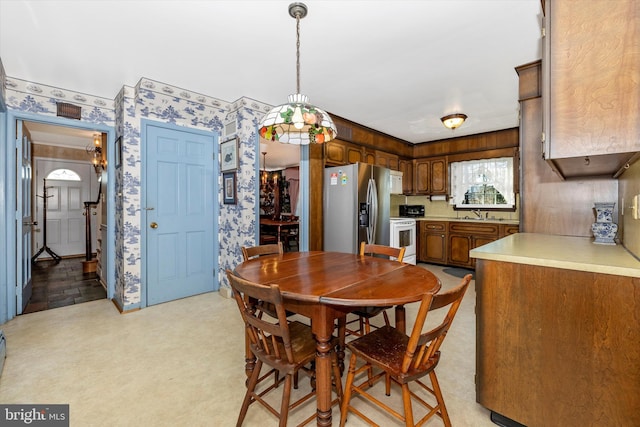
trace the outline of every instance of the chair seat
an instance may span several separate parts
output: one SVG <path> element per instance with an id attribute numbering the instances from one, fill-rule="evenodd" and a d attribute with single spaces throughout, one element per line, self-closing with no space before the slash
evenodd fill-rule
<path id="1" fill-rule="evenodd" d="M 346 344 L 348 348 L 366 361 L 388 373 L 400 383 L 406 383 L 424 375 L 435 368 L 439 360 L 439 353 L 438 351 L 429 364 L 424 368 L 417 370 L 410 368 L 406 374 L 402 374 L 402 365 L 405 355 L 405 351 L 408 345 L 409 337 L 391 326 L 384 326 Z"/>

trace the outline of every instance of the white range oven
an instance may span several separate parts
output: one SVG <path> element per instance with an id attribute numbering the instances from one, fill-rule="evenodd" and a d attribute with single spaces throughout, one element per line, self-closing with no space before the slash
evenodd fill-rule
<path id="1" fill-rule="evenodd" d="M 408 263 L 415 265 L 416 263 L 416 220 L 411 218 L 390 218 L 390 246 L 395 247 L 405 247 L 405 253 L 402 261 Z"/>

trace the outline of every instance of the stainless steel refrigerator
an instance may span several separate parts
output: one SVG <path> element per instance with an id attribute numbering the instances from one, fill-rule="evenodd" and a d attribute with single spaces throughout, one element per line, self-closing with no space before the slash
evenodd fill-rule
<path id="1" fill-rule="evenodd" d="M 391 185 L 389 169 L 364 163 L 357 163 L 349 165 L 327 168 L 324 171 L 324 250 L 351 253 L 357 253 L 361 242 L 389 245 L 390 239 L 390 197 Z"/>

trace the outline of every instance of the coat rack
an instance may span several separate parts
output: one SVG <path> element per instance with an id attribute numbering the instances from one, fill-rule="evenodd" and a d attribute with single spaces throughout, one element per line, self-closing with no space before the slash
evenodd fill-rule
<path id="1" fill-rule="evenodd" d="M 48 188 L 53 188 L 53 186 L 47 187 L 46 183 L 46 179 L 43 179 L 43 196 L 36 196 L 43 199 L 43 246 L 39 250 L 32 258 L 32 262 L 35 263 L 36 259 L 45 251 L 52 257 L 56 264 L 60 263 L 61 257 L 51 250 L 47 245 L 47 199 L 54 196 L 48 196 Z"/>

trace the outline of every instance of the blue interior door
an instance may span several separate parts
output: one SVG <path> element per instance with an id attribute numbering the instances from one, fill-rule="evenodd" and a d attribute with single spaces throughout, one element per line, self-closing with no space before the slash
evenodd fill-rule
<path id="1" fill-rule="evenodd" d="M 146 247 L 147 306 L 215 290 L 216 284 L 214 266 L 214 212 L 213 208 L 214 192 L 213 182 L 214 136 L 202 133 L 148 125 L 145 140 L 146 165 L 145 187 Z"/>
<path id="2" fill-rule="evenodd" d="M 18 254 L 17 281 L 20 289 L 17 294 L 16 314 L 21 314 L 29 301 L 32 291 L 32 264 L 31 260 L 32 252 L 33 223 L 32 200 L 32 173 L 31 154 L 32 144 L 29 132 L 20 119 L 16 124 L 17 135 L 16 142 L 17 153 L 16 157 L 17 163 L 16 168 L 18 175 L 16 180 L 18 217 L 16 236 L 16 254 Z"/>

